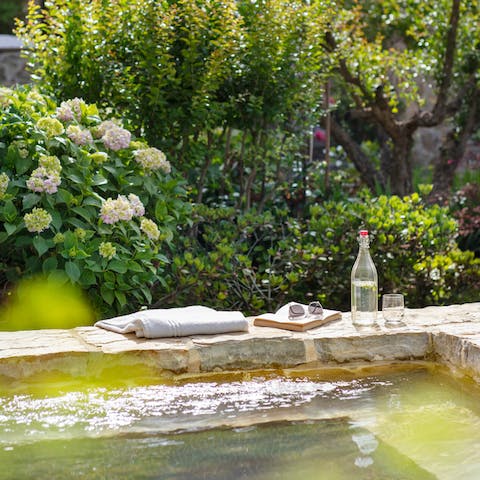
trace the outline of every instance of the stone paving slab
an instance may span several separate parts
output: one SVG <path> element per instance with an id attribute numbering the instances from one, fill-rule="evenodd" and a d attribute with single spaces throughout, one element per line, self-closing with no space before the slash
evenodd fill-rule
<path id="1" fill-rule="evenodd" d="M 218 335 L 198 335 L 190 337 L 157 339 L 141 339 L 132 334 L 122 335 L 95 327 L 82 327 L 70 330 L 48 330 L 0 332 L 0 375 L 6 378 L 28 377 L 43 371 L 61 371 L 74 375 L 92 375 L 93 371 L 100 372 L 116 365 L 120 368 L 143 365 L 160 375 L 274 368 L 293 368 L 306 365 L 317 366 L 345 365 L 364 362 L 390 362 L 418 360 L 436 360 L 461 370 L 476 379 L 480 379 L 480 303 L 418 309 L 407 309 L 404 326 L 388 329 L 381 321 L 374 327 L 358 329 L 352 325 L 349 312 L 342 314 L 342 319 L 305 332 L 296 332 L 250 325 L 249 331 Z"/>

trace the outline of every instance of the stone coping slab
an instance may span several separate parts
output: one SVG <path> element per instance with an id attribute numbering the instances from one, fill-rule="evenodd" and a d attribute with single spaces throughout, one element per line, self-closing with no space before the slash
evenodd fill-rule
<path id="1" fill-rule="evenodd" d="M 14 35 L 4 34 L 0 34 L 0 50 L 19 50 L 21 49 L 23 44 L 22 43 L 20 39 L 19 39 Z"/>
<path id="2" fill-rule="evenodd" d="M 355 328 L 351 322 L 350 313 L 343 313 L 341 319 L 305 332 L 295 332 L 265 327 L 257 327 L 250 323 L 249 331 L 218 335 L 201 335 L 179 338 L 141 339 L 132 334 L 124 335 L 93 327 L 81 327 L 69 330 L 47 330 L 0 332 L 0 379 L 22 379 L 49 372 L 61 372 L 76 376 L 93 376 L 106 373 L 113 368 L 128 373 L 127 369 L 135 366 L 145 368 L 151 373 L 166 376 L 212 372 L 305 367 L 326 367 L 364 363 L 377 363 L 425 360 L 435 360 L 480 381 L 480 302 L 467 304 L 406 310 L 405 325 L 388 329 L 381 321 L 374 327 Z"/>

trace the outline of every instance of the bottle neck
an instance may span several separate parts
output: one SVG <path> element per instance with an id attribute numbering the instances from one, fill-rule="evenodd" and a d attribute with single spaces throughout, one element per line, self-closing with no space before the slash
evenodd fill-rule
<path id="1" fill-rule="evenodd" d="M 359 238 L 359 242 L 360 250 L 369 249 L 369 237 L 367 236 L 360 236 Z"/>

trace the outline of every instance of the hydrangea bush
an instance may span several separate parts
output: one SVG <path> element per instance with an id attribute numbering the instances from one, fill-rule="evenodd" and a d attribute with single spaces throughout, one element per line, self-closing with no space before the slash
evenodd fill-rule
<path id="1" fill-rule="evenodd" d="M 163 152 L 134 137 L 117 119 L 103 118 L 96 107 L 76 98 L 58 104 L 31 88 L 14 90 L 0 89 L 0 218 L 2 225 L 0 232 L 0 283 L 5 292 L 22 277 L 40 273 L 57 278 L 61 276 L 88 291 L 89 298 L 93 300 L 98 315 L 132 310 L 151 303 L 151 288 L 164 282 L 165 250 L 172 238 L 178 224 L 184 221 L 187 209 L 181 180 L 174 175 Z"/>

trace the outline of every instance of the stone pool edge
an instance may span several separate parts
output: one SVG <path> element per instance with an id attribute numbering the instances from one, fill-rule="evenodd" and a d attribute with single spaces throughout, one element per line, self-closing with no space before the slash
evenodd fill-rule
<path id="1" fill-rule="evenodd" d="M 405 327 L 387 328 L 381 323 L 374 328 L 357 329 L 352 326 L 349 312 L 342 314 L 342 319 L 306 332 L 294 332 L 250 325 L 249 331 L 219 335 L 200 335 L 191 337 L 147 340 L 137 338 L 133 335 L 122 335 L 94 327 L 80 327 L 70 330 L 48 330 L 0 332 L 0 377 L 4 379 L 19 379 L 58 372 L 78 377 L 107 375 L 111 372 L 128 375 L 128 369 L 141 368 L 160 376 L 242 370 L 283 369 L 313 366 L 318 367 L 347 366 L 353 364 L 369 364 L 426 360 L 439 362 L 480 382 L 480 302 L 474 303 L 417 309 L 407 309 Z"/>

